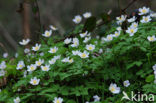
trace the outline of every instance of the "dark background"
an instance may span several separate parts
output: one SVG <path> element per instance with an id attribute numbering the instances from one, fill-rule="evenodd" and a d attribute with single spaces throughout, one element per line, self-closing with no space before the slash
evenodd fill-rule
<path id="1" fill-rule="evenodd" d="M 44 27 L 46 30 L 50 24 L 52 24 L 58 27 L 60 31 L 59 32 L 60 35 L 63 36 L 62 34 L 67 30 L 71 28 L 75 25 L 72 21 L 73 17 L 78 14 L 82 14 L 87 11 L 92 12 L 92 14 L 96 16 L 103 12 L 107 12 L 110 10 L 112 10 L 111 16 L 114 17 L 120 15 L 120 9 L 122 9 L 126 7 L 132 0 L 0 0 L 0 55 L 4 52 L 8 52 L 13 54 L 17 49 L 18 46 L 18 42 L 22 40 L 21 39 L 25 37 L 26 38 L 23 27 L 23 18 L 22 14 L 21 5 L 25 1 L 29 10 L 29 15 L 30 21 L 29 19 L 30 27 L 30 31 L 31 39 L 36 38 L 36 34 L 41 34 L 41 30 L 40 26 Z M 134 4 L 129 7 L 126 11 L 128 13 L 132 12 L 132 11 L 141 7 L 146 6 L 150 7 L 153 11 L 156 11 L 156 0 L 137 0 Z M 37 8 L 37 7 L 39 7 L 39 12 Z M 40 17 L 38 15 L 39 13 Z M 40 23 L 39 21 L 40 18 Z"/>

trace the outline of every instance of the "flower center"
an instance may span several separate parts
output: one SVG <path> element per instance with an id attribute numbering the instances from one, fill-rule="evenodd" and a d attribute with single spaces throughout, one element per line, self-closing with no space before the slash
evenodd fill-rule
<path id="1" fill-rule="evenodd" d="M 135 25 L 134 23 L 134 27 L 137 27 L 136 23 Z"/>
<path id="2" fill-rule="evenodd" d="M 36 45 L 35 50 L 38 50 L 40 48 L 37 46 Z"/>
<path id="3" fill-rule="evenodd" d="M 47 31 L 46 36 L 50 36 L 50 33 L 48 32 Z"/>
<path id="4" fill-rule="evenodd" d="M 68 61 L 71 63 L 74 61 L 71 59 Z"/>
<path id="5" fill-rule="evenodd" d="M 145 13 L 146 13 L 146 9 L 143 9 L 142 12 Z"/>
<path id="6" fill-rule="evenodd" d="M 33 84 L 37 84 L 37 80 L 33 80 Z"/>
<path id="7" fill-rule="evenodd" d="M 152 41 L 155 39 L 152 37 L 149 39 Z"/>
<path id="8" fill-rule="evenodd" d="M 59 99 L 58 101 L 57 99 L 56 103 L 60 103 Z"/>
<path id="9" fill-rule="evenodd" d="M 82 53 L 82 56 L 83 58 L 87 56 L 86 55 L 85 53 Z"/>
<path id="10" fill-rule="evenodd" d="M 20 64 L 19 67 L 22 68 L 24 66 Z"/>
<path id="11" fill-rule="evenodd" d="M 114 92 L 115 90 L 114 86 L 113 88 L 112 86 L 111 91 Z"/>
<path id="12" fill-rule="evenodd" d="M 92 50 L 94 48 L 90 46 L 89 49 L 90 50 Z"/>
<path id="13" fill-rule="evenodd" d="M 145 21 L 148 21 L 148 18 L 146 16 Z"/>
<path id="14" fill-rule="evenodd" d="M 30 70 L 34 70 L 35 69 L 32 65 L 30 68 Z"/>
<path id="15" fill-rule="evenodd" d="M 116 33 L 114 34 L 117 36 L 120 34 Z"/>
<path id="16" fill-rule="evenodd" d="M 41 62 L 36 63 L 39 65 L 41 65 Z"/>
<path id="17" fill-rule="evenodd" d="M 43 67 L 43 70 L 47 70 L 48 68 L 47 67 Z"/>
<path id="18" fill-rule="evenodd" d="M 134 30 L 132 29 L 129 31 L 132 33 L 134 33 Z"/>
<path id="19" fill-rule="evenodd" d="M 111 40 L 113 38 L 109 36 L 108 39 L 109 40 Z"/>
<path id="20" fill-rule="evenodd" d="M 55 53 L 56 51 L 56 49 L 52 49 L 52 53 Z"/>
<path id="21" fill-rule="evenodd" d="M 127 83 L 124 83 L 124 85 L 127 85 Z"/>

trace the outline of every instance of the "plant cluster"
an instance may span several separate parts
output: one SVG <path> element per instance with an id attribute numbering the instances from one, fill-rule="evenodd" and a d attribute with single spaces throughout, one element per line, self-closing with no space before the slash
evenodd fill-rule
<path id="1" fill-rule="evenodd" d="M 35 102 L 44 103 L 106 103 L 110 102 L 117 103 L 126 103 L 131 102 L 125 100 L 121 101 L 122 96 L 123 96 L 122 92 L 124 91 L 129 94 L 132 91 L 137 91 L 145 93 L 151 93 L 156 94 L 156 23 L 153 19 L 156 17 L 156 13 L 152 13 L 149 8 L 144 7 L 139 9 L 140 20 L 138 21 L 137 16 L 129 17 L 125 15 L 120 15 L 122 16 L 116 18 L 116 25 L 111 26 L 108 31 L 104 28 L 98 29 L 96 33 L 101 33 L 101 31 L 106 30 L 104 36 L 94 36 L 94 32 L 90 32 L 96 28 L 96 20 L 89 11 L 83 15 L 83 17 L 87 19 L 85 25 L 79 23 L 82 21 L 82 16 L 77 15 L 73 20 L 74 23 L 78 24 L 73 31 L 70 32 L 69 35 L 74 34 L 79 34 L 73 37 L 67 37 L 62 41 L 56 42 L 55 37 L 51 35 L 58 30 L 60 30 L 51 25 L 49 30 L 45 30 L 44 34 L 41 34 L 42 38 L 41 41 L 30 48 L 25 48 L 22 53 L 21 49 L 14 59 L 4 58 L 0 59 L 0 73 L 1 83 L 7 77 L 7 85 L 1 86 L 0 97 L 0 102 L 9 103 L 37 103 Z M 29 44 L 31 38 L 26 38 L 19 42 L 20 45 L 25 46 Z M 126 22 L 128 27 L 124 30 L 122 26 Z M 104 21 L 108 20 L 107 16 L 102 15 Z"/>

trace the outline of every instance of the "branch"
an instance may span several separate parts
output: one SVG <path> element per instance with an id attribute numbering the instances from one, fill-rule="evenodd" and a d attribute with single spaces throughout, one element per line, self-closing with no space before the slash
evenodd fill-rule
<path id="1" fill-rule="evenodd" d="M 23 3 L 23 10 L 22 14 L 23 18 L 23 26 L 24 38 L 30 38 L 30 22 L 29 24 L 30 20 L 29 15 L 30 17 L 29 10 L 30 12 L 29 8 L 30 10 L 30 5 L 28 3 L 24 2 Z"/>
<path id="2" fill-rule="evenodd" d="M 63 41 L 67 38 L 71 38 L 80 34 L 81 33 L 82 33 L 84 32 L 79 32 L 79 33 L 70 35 L 65 37 L 65 38 L 55 41 L 55 43 L 62 41 Z M 94 28 L 100 27 L 106 23 L 102 21 L 104 20 L 99 19 L 96 24 L 96 27 Z M 112 12 L 112 10 L 109 10 L 107 13 L 109 16 Z"/>
<path id="3" fill-rule="evenodd" d="M 30 14 L 29 15 L 30 11 L 30 3 L 26 0 L 22 1 L 19 5 L 19 7 L 17 11 L 20 15 L 21 13 L 22 18 L 23 26 L 22 24 L 23 28 L 23 33 L 24 35 L 23 34 L 24 38 L 30 38 L 30 22 L 29 24 L 30 20 L 30 16 L 29 18 Z"/>
<path id="4" fill-rule="evenodd" d="M 15 50 L 17 50 L 17 46 L 18 46 L 16 42 L 10 35 L 7 31 L 3 26 L 0 22 L 0 32 L 3 32 L 1 33 L 3 36 L 9 43 L 13 48 Z M 0 46 L 5 47 L 3 45 Z M 5 51 L 6 51 L 6 50 L 5 49 Z"/>
<path id="5" fill-rule="evenodd" d="M 133 4 L 138 0 L 132 0 L 125 8 L 120 11 L 124 12 Z"/>
<path id="6" fill-rule="evenodd" d="M 7 50 L 1 42 L 0 41 L 0 45 L 5 52 L 7 52 Z"/>

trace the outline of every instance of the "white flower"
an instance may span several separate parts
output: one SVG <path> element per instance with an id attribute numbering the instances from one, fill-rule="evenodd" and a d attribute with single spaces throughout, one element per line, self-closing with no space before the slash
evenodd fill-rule
<path id="1" fill-rule="evenodd" d="M 19 97 L 17 97 L 13 100 L 14 102 L 15 103 L 20 103 L 21 101 Z"/>
<path id="2" fill-rule="evenodd" d="M 137 28 L 138 27 L 138 23 L 137 22 L 133 22 L 130 26 L 132 28 Z"/>
<path id="3" fill-rule="evenodd" d="M 8 53 L 3 53 L 3 58 L 7 58 L 8 57 Z"/>
<path id="4" fill-rule="evenodd" d="M 89 103 L 87 100 L 85 103 Z"/>
<path id="5" fill-rule="evenodd" d="M 49 59 L 49 64 L 55 64 L 56 60 L 60 59 L 61 55 L 57 55 L 59 56 L 54 56 L 50 61 Z"/>
<path id="6" fill-rule="evenodd" d="M 90 51 L 93 51 L 95 49 L 95 45 L 89 44 L 90 45 L 86 45 L 86 49 Z"/>
<path id="7" fill-rule="evenodd" d="M 95 102 L 96 102 L 100 101 L 100 97 L 96 95 L 94 97 L 93 95 L 94 101 Z"/>
<path id="8" fill-rule="evenodd" d="M 156 18 L 156 13 L 151 13 L 150 16 L 154 18 L 155 16 Z"/>
<path id="9" fill-rule="evenodd" d="M 87 30 L 86 32 L 82 33 L 80 33 L 80 37 L 83 38 L 86 36 L 87 36 L 88 32 Z"/>
<path id="10" fill-rule="evenodd" d="M 155 78 L 156 80 L 156 71 L 154 71 Z"/>
<path id="11" fill-rule="evenodd" d="M 48 30 L 50 31 L 46 30 L 44 34 L 41 35 L 45 37 L 50 37 L 52 34 L 52 30 Z"/>
<path id="12" fill-rule="evenodd" d="M 47 52 L 52 53 L 56 53 L 58 49 L 57 47 L 53 47 L 55 48 L 49 48 L 51 49 Z"/>
<path id="13" fill-rule="evenodd" d="M 96 39 L 99 39 L 101 37 L 98 35 L 97 34 Z"/>
<path id="14" fill-rule="evenodd" d="M 48 26 L 53 30 L 55 31 L 59 29 L 52 25 Z"/>
<path id="15" fill-rule="evenodd" d="M 103 49 L 99 49 L 99 53 L 103 53 Z"/>
<path id="16" fill-rule="evenodd" d="M 78 47 L 79 46 L 79 42 L 78 38 L 73 38 L 73 44 L 70 46 L 74 47 Z"/>
<path id="17" fill-rule="evenodd" d="M 84 18 L 88 18 L 92 16 L 91 12 L 87 12 L 83 14 Z"/>
<path id="18" fill-rule="evenodd" d="M 117 27 L 116 30 L 121 31 L 123 29 L 121 27 Z"/>
<path id="19" fill-rule="evenodd" d="M 142 20 L 139 22 L 143 23 L 147 23 L 151 21 L 152 20 L 150 16 L 143 16 Z"/>
<path id="20" fill-rule="evenodd" d="M 23 74 L 23 77 L 26 77 L 27 75 L 27 71 L 25 70 Z"/>
<path id="21" fill-rule="evenodd" d="M 15 58 L 19 57 L 18 56 L 18 53 L 15 53 Z"/>
<path id="22" fill-rule="evenodd" d="M 17 65 L 16 69 L 19 70 L 25 67 L 24 61 L 19 61 Z"/>
<path id="23" fill-rule="evenodd" d="M 20 42 L 18 43 L 21 45 L 27 45 L 30 41 L 30 39 L 24 39 Z"/>
<path id="24" fill-rule="evenodd" d="M 77 55 L 81 52 L 77 50 L 76 51 L 72 51 L 73 56 L 74 55 Z"/>
<path id="25" fill-rule="evenodd" d="M 147 39 L 151 42 L 152 42 L 156 41 L 156 39 L 155 35 L 151 36 L 148 36 Z"/>
<path id="26" fill-rule="evenodd" d="M 113 35 L 111 33 L 110 35 L 107 35 L 106 39 L 105 37 L 105 41 L 112 41 L 113 39 Z"/>
<path id="27" fill-rule="evenodd" d="M 156 64 L 152 67 L 155 72 L 156 70 Z"/>
<path id="28" fill-rule="evenodd" d="M 41 66 L 42 71 L 49 71 L 50 69 L 50 65 L 44 65 L 46 66 Z"/>
<path id="29" fill-rule="evenodd" d="M 125 15 L 121 15 L 120 17 L 116 17 L 117 21 L 118 24 L 122 24 L 122 22 L 124 22 L 126 20 L 127 16 Z"/>
<path id="30" fill-rule="evenodd" d="M 149 13 L 150 9 L 145 7 L 141 8 L 139 8 L 139 15 L 143 15 Z"/>
<path id="31" fill-rule="evenodd" d="M 29 56 L 31 56 L 32 55 L 33 56 L 31 53 L 26 54 Z"/>
<path id="32" fill-rule="evenodd" d="M 86 51 L 82 52 L 78 52 L 80 53 L 78 55 L 82 58 L 88 58 L 89 57 L 89 53 Z"/>
<path id="33" fill-rule="evenodd" d="M 98 41 L 94 41 L 94 42 L 97 46 L 98 42 Z"/>
<path id="34" fill-rule="evenodd" d="M 24 53 L 26 53 L 26 54 L 30 52 L 30 49 L 26 48 L 24 49 Z"/>
<path id="35" fill-rule="evenodd" d="M 63 102 L 63 98 L 59 97 L 57 98 L 56 96 L 53 101 L 53 103 L 62 103 Z"/>
<path id="36" fill-rule="evenodd" d="M 60 59 L 61 55 L 59 55 L 57 56 L 52 57 L 57 60 Z"/>
<path id="37" fill-rule="evenodd" d="M 118 37 L 120 35 L 120 31 L 115 31 L 115 34 L 114 32 L 113 37 Z"/>
<path id="38" fill-rule="evenodd" d="M 35 62 L 36 66 L 41 66 L 44 62 L 44 60 L 43 59 L 39 59 L 39 60 Z"/>
<path id="39" fill-rule="evenodd" d="M 87 36 L 89 37 L 91 34 L 92 33 L 88 33 Z"/>
<path id="40" fill-rule="evenodd" d="M 74 23 L 79 24 L 81 22 L 82 18 L 80 15 L 79 15 L 75 16 L 75 18 L 73 20 Z"/>
<path id="41" fill-rule="evenodd" d="M 130 22 L 128 23 L 134 22 L 136 19 L 136 17 L 134 16 L 126 21 Z"/>
<path id="42" fill-rule="evenodd" d="M 86 38 L 82 41 L 85 43 L 86 43 L 92 38 L 90 37 L 84 37 Z"/>
<path id="43" fill-rule="evenodd" d="M 57 59 L 52 58 L 54 59 L 49 60 L 49 64 L 55 64 L 56 60 Z"/>
<path id="44" fill-rule="evenodd" d="M 83 14 L 84 19 L 85 18 L 88 18 L 92 16 L 91 12 L 87 12 Z"/>
<path id="45" fill-rule="evenodd" d="M 4 61 L 2 61 L 0 65 L 0 69 L 5 69 L 6 67 L 6 62 Z"/>
<path id="46" fill-rule="evenodd" d="M 72 43 L 71 42 L 72 39 L 70 38 L 66 38 L 64 41 L 65 45 L 66 44 Z"/>
<path id="47" fill-rule="evenodd" d="M 111 82 L 109 89 L 113 94 L 119 94 L 120 92 L 120 87 L 117 87 L 117 85 L 112 83 Z"/>
<path id="48" fill-rule="evenodd" d="M 0 93 L 2 91 L 0 88 Z"/>
<path id="49" fill-rule="evenodd" d="M 101 38 L 101 43 L 103 44 L 106 40 L 106 38 L 104 37 Z"/>
<path id="50" fill-rule="evenodd" d="M 68 62 L 69 61 L 69 57 L 62 59 L 62 62 Z"/>
<path id="51" fill-rule="evenodd" d="M 42 52 L 38 55 L 43 56 L 44 56 L 44 53 Z"/>
<path id="52" fill-rule="evenodd" d="M 69 57 L 62 59 L 62 62 L 64 62 L 67 63 L 65 62 L 72 63 L 75 61 L 73 59 L 69 59 Z"/>
<path id="53" fill-rule="evenodd" d="M 69 63 L 73 63 L 75 61 L 73 59 L 69 59 L 68 61 Z"/>
<path id="54" fill-rule="evenodd" d="M 33 51 L 38 51 L 40 49 L 41 45 L 42 44 L 37 44 L 33 47 L 32 48 Z"/>
<path id="55" fill-rule="evenodd" d="M 38 85 L 40 81 L 40 79 L 38 79 L 35 77 L 33 78 L 31 78 L 30 83 L 30 84 L 34 85 Z"/>
<path id="56" fill-rule="evenodd" d="M 132 36 L 136 33 L 138 29 L 136 28 L 129 27 L 126 31 L 130 36 Z"/>
<path id="57" fill-rule="evenodd" d="M 130 84 L 129 80 L 127 80 L 123 82 L 123 85 L 126 87 L 128 87 Z"/>
<path id="58" fill-rule="evenodd" d="M 31 72 L 35 70 L 36 70 L 37 67 L 36 64 L 32 64 L 27 66 L 28 70 L 27 71 Z"/>
<path id="59" fill-rule="evenodd" d="M 5 71 L 4 70 L 0 70 L 0 77 L 5 75 Z"/>

